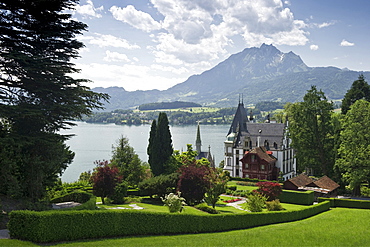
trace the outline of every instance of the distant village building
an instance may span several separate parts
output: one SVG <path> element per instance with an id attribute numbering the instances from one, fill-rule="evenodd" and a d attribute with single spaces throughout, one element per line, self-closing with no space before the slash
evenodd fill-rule
<path id="1" fill-rule="evenodd" d="M 294 151 L 291 145 L 291 141 L 287 135 L 288 122 L 284 123 L 272 123 L 268 120 L 264 123 L 256 123 L 252 122 L 253 116 L 249 119 L 248 118 L 243 102 L 239 102 L 234 118 L 224 143 L 225 147 L 225 151 L 224 170 L 229 171 L 232 177 L 245 177 L 263 179 L 268 179 L 270 178 L 277 179 L 277 174 L 281 174 L 282 178 L 286 180 L 295 176 L 296 166 L 296 160 L 294 156 Z M 252 156 L 255 156 L 255 160 L 252 162 Z"/>
<path id="2" fill-rule="evenodd" d="M 197 160 L 204 158 L 208 159 L 208 160 L 210 163 L 211 167 L 215 167 L 215 163 L 214 159 L 211 154 L 211 150 L 210 152 L 211 147 L 209 145 L 208 148 L 208 152 L 202 151 L 201 150 L 201 146 L 202 146 L 201 142 L 200 127 L 200 123 L 198 122 L 197 130 L 196 141 L 196 150 L 198 154 L 196 157 Z"/>

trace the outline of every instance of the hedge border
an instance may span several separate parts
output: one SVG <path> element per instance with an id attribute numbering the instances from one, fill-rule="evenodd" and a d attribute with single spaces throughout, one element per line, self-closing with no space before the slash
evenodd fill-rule
<path id="1" fill-rule="evenodd" d="M 362 200 L 350 199 L 332 198 L 327 198 L 319 197 L 318 200 L 318 202 L 322 202 L 329 201 L 331 207 L 338 207 L 351 208 L 366 209 L 370 209 L 370 200 Z"/>
<path id="2" fill-rule="evenodd" d="M 128 236 L 133 235 L 149 235 L 182 234 L 212 232 L 216 232 L 248 228 L 265 225 L 300 220 L 320 213 L 330 209 L 330 202 L 323 202 L 318 204 L 310 206 L 300 210 L 288 211 L 279 211 L 255 213 L 233 214 L 201 215 L 194 215 L 183 213 L 178 213 L 174 214 L 153 212 L 141 212 L 133 210 L 93 210 L 71 211 L 46 211 L 42 212 L 28 211 L 14 211 L 10 213 L 10 220 L 8 226 L 11 238 L 15 238 L 25 240 L 42 243 L 61 241 L 71 241 L 85 239 Z"/>
<path id="3" fill-rule="evenodd" d="M 61 210 L 92 210 L 96 209 L 96 196 L 90 193 L 82 191 L 75 191 L 59 197 L 54 198 L 49 202 L 54 203 L 65 202 L 70 201 L 74 201 L 82 204 L 78 206 L 70 208 L 58 209 Z"/>
<path id="4" fill-rule="evenodd" d="M 312 191 L 301 191 L 287 190 L 283 190 L 281 195 L 277 198 L 281 201 L 279 202 L 288 203 L 303 205 L 312 205 L 314 202 L 314 192 Z"/>

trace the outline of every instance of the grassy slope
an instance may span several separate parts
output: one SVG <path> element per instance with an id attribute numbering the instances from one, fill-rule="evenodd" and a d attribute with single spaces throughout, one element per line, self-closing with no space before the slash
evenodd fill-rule
<path id="1" fill-rule="evenodd" d="M 301 221 L 259 227 L 243 230 L 215 233 L 162 236 L 147 236 L 97 240 L 83 241 L 55 244 L 49 246 L 327 246 L 369 246 L 370 238 L 370 228 L 367 226 L 370 219 L 370 210 L 340 208 L 336 208 L 331 210 Z M 0 246 L 31 246 L 29 242 L 23 242 L 16 240 L 0 240 Z"/>

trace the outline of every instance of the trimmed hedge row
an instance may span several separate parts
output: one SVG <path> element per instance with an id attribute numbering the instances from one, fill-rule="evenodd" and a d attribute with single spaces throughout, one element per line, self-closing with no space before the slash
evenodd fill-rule
<path id="1" fill-rule="evenodd" d="M 150 235 L 173 234 L 213 232 L 241 229 L 271 224 L 298 220 L 306 218 L 327 210 L 331 207 L 329 202 L 324 202 L 306 208 L 302 210 L 238 214 L 196 215 L 192 215 L 184 213 L 179 214 L 175 214 L 152 212 L 143 212 L 132 210 L 94 210 L 72 211 L 46 211 L 42 212 L 28 211 L 14 211 L 10 213 L 10 220 L 8 226 L 10 237 L 36 242 L 73 241 L 73 240 L 124 236 L 131 235 Z"/>
<path id="2" fill-rule="evenodd" d="M 230 180 L 233 181 L 237 181 L 252 182 L 256 183 L 259 182 L 274 182 L 278 183 L 278 181 L 263 180 L 257 179 L 247 178 L 235 177 L 231 177 Z"/>
<path id="3" fill-rule="evenodd" d="M 277 198 L 281 201 L 279 202 L 288 203 L 303 205 L 312 205 L 314 201 L 314 192 L 312 191 L 303 191 L 283 190 L 281 195 Z"/>
<path id="4" fill-rule="evenodd" d="M 52 203 L 56 203 L 72 201 L 80 203 L 82 203 L 83 204 L 72 208 L 66 208 L 61 210 L 91 210 L 96 209 L 96 197 L 92 194 L 87 192 L 81 191 L 75 191 L 59 197 L 53 198 L 50 202 Z"/>
<path id="5" fill-rule="evenodd" d="M 322 202 L 329 201 L 331 207 L 338 207 L 353 208 L 366 209 L 370 209 L 370 200 L 362 200 L 348 199 L 330 198 L 325 198 L 319 197 L 318 200 L 318 202 Z"/>

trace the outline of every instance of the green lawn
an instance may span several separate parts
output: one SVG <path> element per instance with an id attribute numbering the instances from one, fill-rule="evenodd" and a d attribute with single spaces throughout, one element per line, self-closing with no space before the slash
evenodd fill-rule
<path id="1" fill-rule="evenodd" d="M 77 241 L 67 243 L 51 244 L 47 246 L 301 246 L 369 246 L 370 240 L 370 230 L 369 226 L 370 216 L 370 210 L 360 209 L 335 208 L 320 214 L 303 220 L 292 222 L 259 227 L 249 229 L 215 233 L 161 236 L 150 236 L 128 237 L 112 239 Z M 38 245 L 17 240 L 0 240 L 0 246 L 38 246 Z"/>

